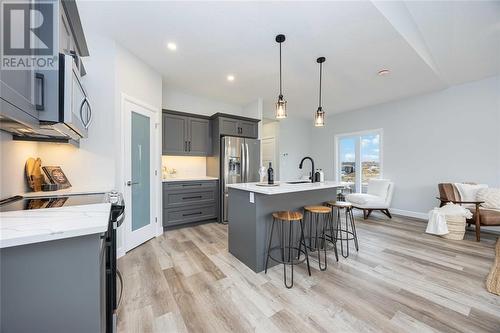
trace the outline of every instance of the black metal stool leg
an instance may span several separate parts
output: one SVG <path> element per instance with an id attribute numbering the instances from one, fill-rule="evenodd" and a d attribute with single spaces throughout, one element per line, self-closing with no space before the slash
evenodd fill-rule
<path id="1" fill-rule="evenodd" d="M 307 250 L 307 246 L 305 241 L 304 232 L 303 220 L 300 220 L 299 223 L 300 223 L 301 233 L 301 245 L 303 242 L 306 259 L 307 267 L 309 275 L 310 276 L 311 276 L 311 272 L 310 267 L 308 254 Z M 299 252 L 300 254 L 300 249 Z"/>
<path id="2" fill-rule="evenodd" d="M 349 256 L 349 239 L 348 241 L 349 236 L 349 232 L 348 223 L 349 225 L 348 218 L 348 209 L 345 209 L 345 227 L 346 239 L 347 257 Z"/>
<path id="3" fill-rule="evenodd" d="M 320 244 L 317 244 L 318 254 L 318 262 L 320 270 L 321 271 L 325 271 L 327 268 L 327 257 L 325 239 L 325 218 L 324 214 L 316 214 L 318 222 L 317 225 L 318 228 L 320 224 L 322 225 L 321 236 L 321 246 L 318 245 Z M 323 249 L 324 255 L 324 266 L 322 269 L 321 264 L 321 249 Z M 319 223 L 320 218 L 322 223 Z"/>
<path id="4" fill-rule="evenodd" d="M 353 234 L 353 236 L 355 244 L 356 251 L 359 251 L 359 248 L 357 234 L 354 219 L 352 209 L 351 207 L 349 210 L 349 212 L 351 223 L 351 227 Z"/>
<path id="5" fill-rule="evenodd" d="M 284 274 L 284 282 L 285 286 L 289 289 L 293 287 L 293 282 L 294 266 L 292 256 L 291 257 L 292 237 L 293 233 L 292 232 L 292 224 L 290 221 L 289 225 L 288 242 L 288 256 L 286 261 L 284 260 L 283 266 Z M 287 285 L 287 278 L 286 269 L 287 263 L 284 262 L 290 263 L 287 265 L 291 266 L 291 283 Z"/>
<path id="6" fill-rule="evenodd" d="M 312 249 L 312 229 L 313 219 L 313 215 L 311 213 L 307 213 L 307 214 L 309 217 L 309 235 L 308 233 L 309 241 L 309 248 Z"/>
<path id="7" fill-rule="evenodd" d="M 268 262 L 269 262 L 270 252 L 272 242 L 272 238 L 273 234 L 274 226 L 276 220 L 273 216 L 273 219 L 270 236 L 269 237 L 269 241 L 267 253 L 265 268 L 265 274 L 267 274 Z"/>
<path id="8" fill-rule="evenodd" d="M 334 251 L 337 263 L 338 261 L 337 240 L 335 235 L 334 234 L 335 228 L 334 230 L 333 215 L 333 209 L 332 211 L 329 215 L 329 224 L 330 236 L 334 250 Z"/>

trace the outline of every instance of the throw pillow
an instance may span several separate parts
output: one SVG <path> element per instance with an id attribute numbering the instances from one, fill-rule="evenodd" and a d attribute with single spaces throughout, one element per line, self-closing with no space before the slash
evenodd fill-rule
<path id="1" fill-rule="evenodd" d="M 477 201 L 477 192 L 481 189 L 487 188 L 489 186 L 485 184 L 479 184 L 475 185 L 460 183 L 456 183 L 453 185 L 455 185 L 459 193 L 460 193 L 461 201 Z"/>
<path id="2" fill-rule="evenodd" d="M 481 206 L 481 207 L 493 209 L 500 210 L 500 188 L 484 188 L 477 191 L 477 200 L 480 201 L 484 201 L 484 202 Z"/>

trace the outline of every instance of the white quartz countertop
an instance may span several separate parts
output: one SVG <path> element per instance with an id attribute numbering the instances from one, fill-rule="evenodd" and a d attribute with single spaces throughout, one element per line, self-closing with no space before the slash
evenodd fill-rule
<path id="1" fill-rule="evenodd" d="M 238 189 L 240 190 L 257 193 L 269 195 L 289 193 L 318 190 L 333 188 L 343 187 L 346 185 L 338 182 L 330 181 L 325 181 L 325 182 L 292 184 L 288 184 L 287 182 L 277 182 L 280 184 L 277 186 L 268 187 L 262 186 L 258 186 L 257 183 L 246 183 L 230 184 L 226 186 L 229 188 Z"/>
<path id="2" fill-rule="evenodd" d="M 73 237 L 105 232 L 108 226 L 111 203 L 101 203 L 97 204 L 41 209 L 3 212 L 0 213 L 0 248 L 4 248 L 28 244 Z"/>
<path id="3" fill-rule="evenodd" d="M 170 178 L 165 178 L 164 177 L 163 182 L 172 182 L 191 181 L 195 181 L 214 180 L 218 180 L 218 178 L 216 177 L 202 176 L 200 177 L 188 177 Z"/>

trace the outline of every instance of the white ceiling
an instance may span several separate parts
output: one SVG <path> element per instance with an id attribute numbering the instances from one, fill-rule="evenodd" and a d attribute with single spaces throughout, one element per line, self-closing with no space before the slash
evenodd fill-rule
<path id="1" fill-rule="evenodd" d="M 278 46 L 274 39 L 276 34 L 286 34 L 286 41 L 283 45 L 284 96 L 288 101 L 288 113 L 308 117 L 317 109 L 318 81 L 318 66 L 315 60 L 319 56 L 325 56 L 323 96 L 324 109 L 328 112 L 340 112 L 445 88 L 451 85 L 500 74 L 500 2 L 451 1 L 447 2 L 283 2 L 169 2 L 129 1 L 95 2 L 79 1 L 79 7 L 85 29 L 90 28 L 113 38 L 162 74 L 168 85 L 190 93 L 244 106 L 260 97 L 264 98 L 265 114 L 272 115 L 272 106 L 278 94 Z M 377 70 L 388 67 L 392 72 L 388 77 L 378 77 Z M 176 42 L 178 51 L 169 51 L 166 46 L 167 42 Z M 228 74 L 235 74 L 236 80 L 230 83 L 225 79 Z"/>

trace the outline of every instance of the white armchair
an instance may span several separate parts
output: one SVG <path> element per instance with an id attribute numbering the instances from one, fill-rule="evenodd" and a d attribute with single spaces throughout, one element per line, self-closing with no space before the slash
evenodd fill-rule
<path id="1" fill-rule="evenodd" d="M 393 195 L 394 187 L 394 183 L 386 179 L 373 179 L 368 182 L 367 193 L 354 193 L 346 195 L 346 201 L 350 202 L 354 208 L 363 210 L 364 219 L 367 219 L 373 210 L 379 210 L 391 219 L 392 217 L 389 211 Z"/>

